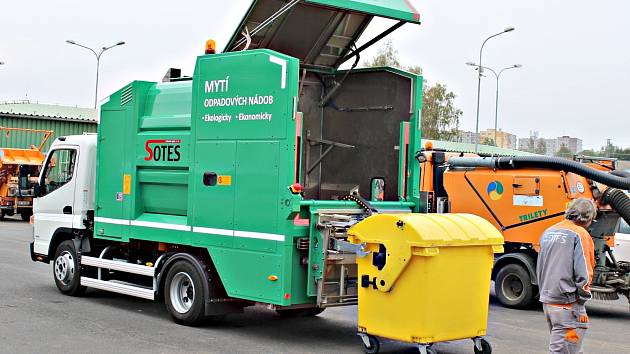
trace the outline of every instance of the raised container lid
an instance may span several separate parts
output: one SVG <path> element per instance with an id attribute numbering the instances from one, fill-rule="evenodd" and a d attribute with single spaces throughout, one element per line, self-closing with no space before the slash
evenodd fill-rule
<path id="1" fill-rule="evenodd" d="M 251 36 L 250 49 L 268 48 L 298 58 L 302 64 L 323 67 L 336 68 L 344 62 L 340 59 L 345 57 L 374 17 L 390 18 L 405 23 L 420 23 L 420 16 L 408 0 L 263 0 L 254 0 L 249 9 L 225 48 L 225 52 L 244 50 L 248 42 L 242 33 L 249 32 Z"/>

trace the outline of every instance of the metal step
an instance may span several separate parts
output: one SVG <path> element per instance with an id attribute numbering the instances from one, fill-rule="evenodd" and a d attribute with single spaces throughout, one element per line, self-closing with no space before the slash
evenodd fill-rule
<path id="1" fill-rule="evenodd" d="M 84 265 L 113 270 L 140 275 L 153 277 L 155 274 L 155 267 L 152 267 L 141 265 L 123 262 L 100 258 L 85 256 L 81 256 L 81 264 Z"/>
<path id="2" fill-rule="evenodd" d="M 155 300 L 155 295 L 154 290 L 143 287 L 124 284 L 116 282 L 100 280 L 86 277 L 80 277 L 81 285 L 102 290 L 138 297 L 150 300 Z"/>

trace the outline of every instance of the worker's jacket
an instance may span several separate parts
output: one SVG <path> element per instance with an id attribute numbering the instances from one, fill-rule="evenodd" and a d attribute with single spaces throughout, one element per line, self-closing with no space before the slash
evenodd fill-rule
<path id="1" fill-rule="evenodd" d="M 538 254 L 537 275 L 540 293 L 540 302 L 550 304 L 570 304 L 576 302 L 583 304 L 592 297 L 590 287 L 592 281 L 594 265 L 594 245 L 591 237 L 585 229 L 568 220 L 564 220 L 546 230 L 540 240 L 540 249 Z"/>

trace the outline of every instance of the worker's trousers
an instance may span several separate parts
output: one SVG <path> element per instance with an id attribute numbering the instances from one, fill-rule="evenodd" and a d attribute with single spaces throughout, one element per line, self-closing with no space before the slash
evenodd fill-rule
<path id="1" fill-rule="evenodd" d="M 573 354 L 582 353 L 580 349 L 584 338 L 585 333 L 588 328 L 588 317 L 584 306 L 577 303 L 563 306 L 543 304 L 543 308 L 550 331 L 549 354 Z"/>

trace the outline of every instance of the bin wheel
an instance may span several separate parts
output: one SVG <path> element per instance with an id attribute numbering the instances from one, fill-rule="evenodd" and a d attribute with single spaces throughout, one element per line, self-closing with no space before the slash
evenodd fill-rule
<path id="1" fill-rule="evenodd" d="M 486 340 L 482 338 L 483 339 L 480 339 L 481 350 L 479 350 L 475 344 L 474 349 L 475 354 L 491 354 L 492 352 L 492 348 L 489 342 Z"/>
<path id="2" fill-rule="evenodd" d="M 375 354 L 379 353 L 380 349 L 380 341 L 375 337 L 371 335 L 368 335 L 368 339 L 370 344 L 370 348 L 366 347 L 364 342 L 364 352 L 367 354 Z"/>
<path id="3" fill-rule="evenodd" d="M 498 271 L 495 281 L 495 294 L 503 306 L 513 308 L 525 308 L 531 305 L 534 299 L 534 287 L 531 282 L 531 278 L 528 271 L 524 267 L 519 264 L 507 264 Z"/>
<path id="4" fill-rule="evenodd" d="M 427 354 L 438 354 L 437 350 L 432 347 L 427 347 L 426 350 Z"/>

